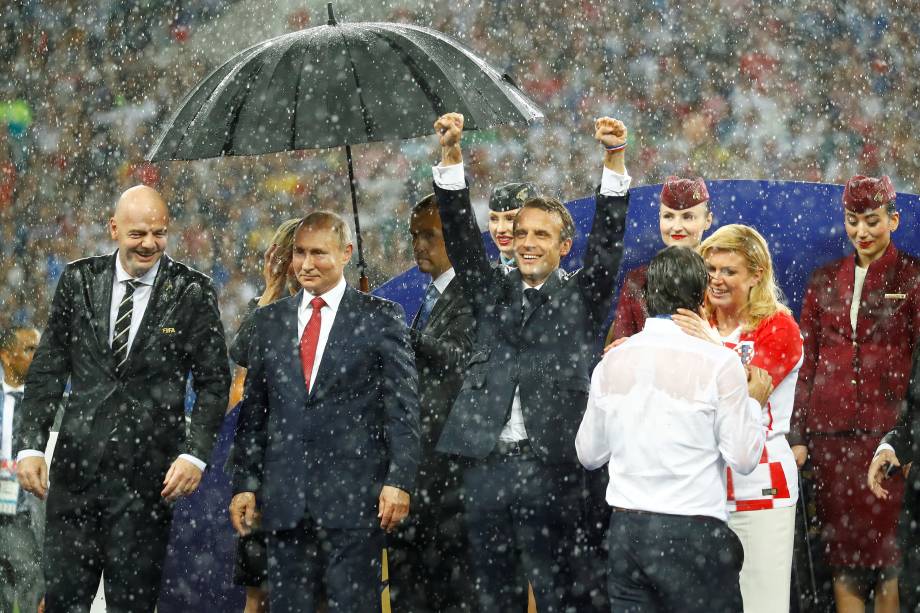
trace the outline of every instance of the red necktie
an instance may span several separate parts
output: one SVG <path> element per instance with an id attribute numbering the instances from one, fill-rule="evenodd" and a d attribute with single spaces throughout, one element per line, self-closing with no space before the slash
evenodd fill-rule
<path id="1" fill-rule="evenodd" d="M 314 297 L 310 302 L 312 309 L 312 314 L 304 329 L 300 342 L 300 354 L 303 372 L 307 390 L 309 393 L 312 372 L 320 333 L 321 323 L 321 308 L 326 305 L 325 301 L 320 297 Z"/>

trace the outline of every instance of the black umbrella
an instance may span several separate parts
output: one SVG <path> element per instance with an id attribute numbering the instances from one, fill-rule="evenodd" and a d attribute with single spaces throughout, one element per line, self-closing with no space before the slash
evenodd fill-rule
<path id="1" fill-rule="evenodd" d="M 351 148 L 355 144 L 411 138 L 433 133 L 432 123 L 443 113 L 454 111 L 465 115 L 465 129 L 482 129 L 503 124 L 526 124 L 544 116 L 510 79 L 456 40 L 434 30 L 412 25 L 388 23 L 337 24 L 330 2 L 328 24 L 269 39 L 239 53 L 209 75 L 186 96 L 148 154 L 149 161 L 202 159 L 227 155 L 255 155 L 282 151 L 345 146 L 363 290 L 367 284 L 357 207 Z"/>

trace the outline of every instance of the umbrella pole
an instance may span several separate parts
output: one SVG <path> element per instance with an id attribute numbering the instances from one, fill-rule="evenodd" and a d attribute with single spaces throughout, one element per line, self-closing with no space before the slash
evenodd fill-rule
<path id="1" fill-rule="evenodd" d="M 350 145 L 346 144 L 345 146 L 350 188 L 353 211 L 358 257 L 358 264 L 360 276 L 359 281 L 360 290 L 366 293 L 369 292 L 369 282 L 366 273 L 366 263 L 364 258 L 362 237 L 356 197 L 356 184 L 354 176 L 352 155 Z"/>

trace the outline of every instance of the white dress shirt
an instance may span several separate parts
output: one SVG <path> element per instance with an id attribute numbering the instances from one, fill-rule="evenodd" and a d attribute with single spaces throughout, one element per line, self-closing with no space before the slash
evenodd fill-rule
<path id="1" fill-rule="evenodd" d="M 119 307 L 125 295 L 127 287 L 125 282 L 131 280 L 138 284 L 134 291 L 133 298 L 131 322 L 128 334 L 128 355 L 130 355 L 132 345 L 141 324 L 152 293 L 152 289 L 161 263 L 161 258 L 141 277 L 132 277 L 124 268 L 116 249 L 115 256 L 115 274 L 113 279 L 112 294 L 110 309 L 108 341 L 109 347 L 112 346 Z M 204 472 L 207 465 L 205 461 L 189 454 L 181 454 L 177 456 L 188 461 Z M 17 461 L 30 456 L 44 457 L 44 453 L 37 450 L 20 450 L 17 455 Z"/>
<path id="2" fill-rule="evenodd" d="M 519 387 L 516 387 L 512 403 L 510 418 L 504 427 L 498 439 L 503 442 L 516 442 L 528 439 L 522 413 Z M 454 191 L 465 188 L 466 184 L 463 163 L 445 166 L 440 164 L 431 168 L 435 184 L 442 189 Z M 603 196 L 623 196 L 627 193 L 631 183 L 631 178 L 628 174 L 620 174 L 604 166 L 603 170 L 600 191 Z M 503 262 L 503 269 L 506 274 L 511 271 Z M 523 283 L 523 289 L 531 287 Z M 535 289 L 540 289 L 543 284 L 539 284 Z"/>
<path id="3" fill-rule="evenodd" d="M 519 386 L 516 386 L 514 393 L 509 420 L 506 423 L 500 435 L 499 440 L 503 442 L 518 442 L 528 439 L 521 406 L 520 391 Z M 536 286 L 530 286 L 522 281 L 522 291 L 531 288 L 540 290 L 544 284 L 542 283 Z"/>
<path id="4" fill-rule="evenodd" d="M 466 187 L 463 163 L 445 166 L 440 165 L 432 167 L 433 178 L 436 185 L 442 189 L 454 191 L 462 189 Z M 604 166 L 603 170 L 600 188 L 600 194 L 607 196 L 623 196 L 627 193 L 631 183 L 631 177 L 627 174 L 620 174 Z"/>
<path id="5" fill-rule="evenodd" d="M 760 412 L 749 403 L 746 374 L 736 354 L 729 349 L 686 335 L 669 319 L 649 318 L 643 330 L 606 354 L 593 373 L 588 406 L 575 441 L 579 460 L 587 469 L 597 469 L 607 461 L 610 477 L 606 498 L 612 507 L 679 515 L 704 515 L 727 521 L 725 465 L 742 474 L 750 474 L 758 464 L 765 441 Z"/>
<path id="6" fill-rule="evenodd" d="M 432 284 L 435 286 L 439 293 L 439 295 L 443 295 L 449 285 L 455 277 L 456 273 L 453 267 L 451 267 L 436 278 L 432 280 Z"/>
<path id="7" fill-rule="evenodd" d="M 2 424 L 0 424 L 0 460 L 8 461 L 13 459 L 12 450 L 12 446 L 14 399 L 10 394 L 14 392 L 24 393 L 24 386 L 15 387 L 10 385 L 4 380 L 2 384 L 3 397 L 2 416 Z"/>
<path id="8" fill-rule="evenodd" d="M 130 355 L 131 347 L 142 322 L 143 317 L 150 299 L 154 282 L 161 263 L 159 258 L 153 267 L 140 277 L 134 278 L 124 269 L 116 251 L 115 266 L 115 275 L 113 280 L 112 297 L 110 305 L 110 310 L 108 344 L 110 348 L 113 342 L 119 306 L 124 298 L 127 287 L 126 281 L 133 281 L 138 284 L 134 291 L 131 322 L 128 334 L 128 354 Z"/>
<path id="9" fill-rule="evenodd" d="M 308 392 L 312 390 L 334 320 L 347 286 L 346 282 L 343 276 L 336 286 L 320 296 L 326 304 L 320 309 L 321 323 L 319 336 L 313 362 L 310 380 L 310 386 Z M 304 290 L 301 303 L 298 309 L 297 323 L 298 327 L 298 339 L 302 338 L 305 329 L 314 312 L 310 302 L 316 296 Z"/>

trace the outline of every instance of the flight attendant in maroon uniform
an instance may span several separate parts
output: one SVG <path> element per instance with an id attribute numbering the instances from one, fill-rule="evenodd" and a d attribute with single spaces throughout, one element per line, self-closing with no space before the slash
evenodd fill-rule
<path id="1" fill-rule="evenodd" d="M 659 226 L 662 240 L 665 246 L 683 246 L 695 249 L 700 243 L 704 232 L 711 227 L 713 217 L 709 205 L 709 194 L 703 178 L 685 179 L 670 175 L 663 185 L 660 197 Z M 616 316 L 607 338 L 607 344 L 617 339 L 630 336 L 642 330 L 647 314 L 644 296 L 646 281 L 647 265 L 643 265 L 628 272 L 624 280 L 617 305 Z"/>
<path id="2" fill-rule="evenodd" d="M 800 319 L 804 341 L 804 362 L 800 372 L 790 441 L 800 467 L 810 452 L 816 473 L 818 513 L 834 573 L 835 598 L 838 612 L 862 611 L 870 591 L 875 589 L 875 612 L 898 612 L 898 575 L 900 556 L 895 536 L 905 482 L 899 475 L 890 481 L 890 500 L 878 501 L 867 487 L 865 474 L 881 437 L 894 427 L 908 387 L 912 352 L 920 334 L 920 261 L 896 250 L 890 235 L 898 228 L 899 216 L 895 208 L 895 192 L 889 177 L 873 178 L 855 176 L 847 182 L 843 197 L 845 229 L 856 253 L 815 270 L 808 284 Z"/>

